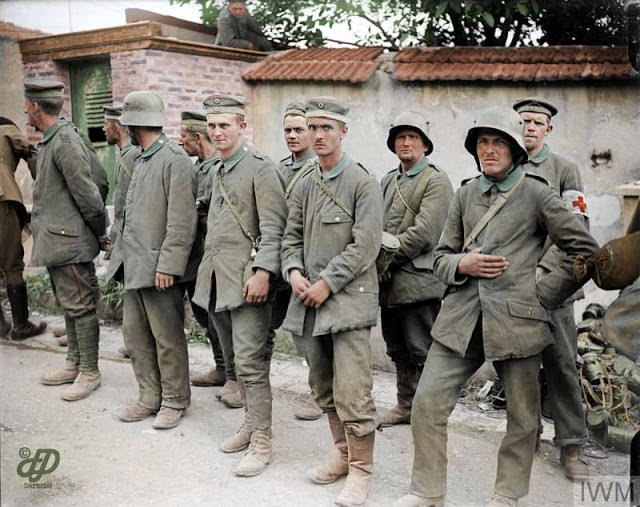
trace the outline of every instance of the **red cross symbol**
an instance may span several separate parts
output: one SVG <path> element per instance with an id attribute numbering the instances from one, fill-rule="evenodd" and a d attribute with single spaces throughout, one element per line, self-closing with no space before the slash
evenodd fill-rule
<path id="1" fill-rule="evenodd" d="M 577 199 L 572 201 L 571 202 L 572 206 L 579 209 L 583 214 L 586 213 L 587 207 L 587 205 L 582 195 L 579 195 Z"/>

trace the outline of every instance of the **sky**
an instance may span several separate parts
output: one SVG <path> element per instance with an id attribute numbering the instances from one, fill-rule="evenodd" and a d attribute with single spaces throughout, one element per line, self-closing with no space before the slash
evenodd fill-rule
<path id="1" fill-rule="evenodd" d="M 125 8 L 139 8 L 196 22 L 200 22 L 200 8 L 195 4 L 184 6 L 171 5 L 168 0 L 140 0 L 134 1 L 122 0 L 0 0 L 0 20 L 13 23 L 19 26 L 40 30 L 47 33 L 55 34 L 109 27 L 126 24 Z"/>

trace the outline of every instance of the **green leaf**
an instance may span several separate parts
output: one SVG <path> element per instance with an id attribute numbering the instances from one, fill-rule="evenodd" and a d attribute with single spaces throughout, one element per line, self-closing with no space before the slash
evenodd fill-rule
<path id="1" fill-rule="evenodd" d="M 486 11 L 482 12 L 482 16 L 488 26 L 492 28 L 495 26 L 495 20 L 492 14 Z"/>
<path id="2" fill-rule="evenodd" d="M 436 8 L 434 15 L 437 19 L 443 15 L 446 10 L 448 6 L 448 2 L 449 1 L 445 0 L 440 2 L 439 3 Z"/>

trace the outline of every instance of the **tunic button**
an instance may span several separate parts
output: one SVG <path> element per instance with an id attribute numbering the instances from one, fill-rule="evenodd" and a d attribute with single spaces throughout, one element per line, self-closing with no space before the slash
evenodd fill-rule
<path id="1" fill-rule="evenodd" d="M 335 221 L 337 222 L 341 219 L 339 217 L 335 217 Z"/>
<path id="2" fill-rule="evenodd" d="M 532 316 L 533 316 L 534 313 L 532 307 L 530 307 L 529 310 L 529 315 Z"/>
<path id="3" fill-rule="evenodd" d="M 360 286 L 358 290 L 360 291 L 358 292 L 363 292 L 363 290 L 364 290 L 362 286 Z"/>
<path id="4" fill-rule="evenodd" d="M 61 229 L 61 234 L 64 235 L 65 233 L 64 228 L 62 231 Z"/>

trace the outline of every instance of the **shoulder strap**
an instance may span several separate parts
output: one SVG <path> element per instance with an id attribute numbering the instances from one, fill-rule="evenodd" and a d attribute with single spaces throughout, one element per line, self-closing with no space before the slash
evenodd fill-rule
<path id="1" fill-rule="evenodd" d="M 314 163 L 316 160 L 314 156 L 304 164 L 297 172 L 286 187 L 284 194 L 285 199 L 288 199 L 290 196 L 296 183 L 303 177 L 309 173 L 313 168 Z"/>
<path id="2" fill-rule="evenodd" d="M 325 194 L 347 214 L 351 218 L 353 218 L 353 214 L 351 210 L 331 191 L 321 179 L 317 172 L 313 172 L 312 177 L 314 181 Z"/>
<path id="3" fill-rule="evenodd" d="M 239 225 L 246 237 L 250 240 L 252 245 L 255 250 L 258 250 L 259 246 L 259 239 L 254 237 L 250 232 L 244 221 L 235 208 L 231 202 L 224 186 L 222 173 L 219 169 L 217 175 L 218 185 L 223 198 L 229 207 L 232 213 L 236 219 Z"/>
<path id="4" fill-rule="evenodd" d="M 523 173 L 518 181 L 508 192 L 498 195 L 494 202 L 474 227 L 471 232 L 464 241 L 462 252 L 466 252 L 468 248 L 475 240 L 480 233 L 486 226 L 489 222 L 506 203 L 509 198 L 522 183 L 525 178 L 525 174 Z"/>
<path id="5" fill-rule="evenodd" d="M 124 154 L 121 153 L 119 159 L 120 157 L 120 164 L 121 166 L 129 177 L 130 178 L 132 177 L 133 173 L 133 169 L 131 169 L 127 163 L 126 164 L 125 157 L 126 153 Z"/>
<path id="6" fill-rule="evenodd" d="M 398 229 L 398 234 L 405 231 L 409 226 L 412 217 L 416 217 L 419 211 L 420 205 L 429 181 L 436 171 L 429 165 L 423 172 L 412 194 L 411 200 L 408 205 L 399 189 L 396 177 L 395 180 L 396 190 L 406 208 L 405 214 L 401 223 Z"/>

